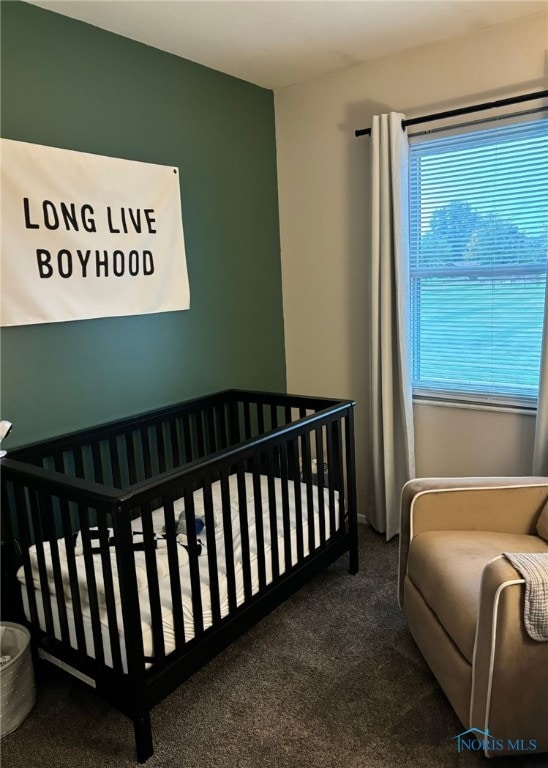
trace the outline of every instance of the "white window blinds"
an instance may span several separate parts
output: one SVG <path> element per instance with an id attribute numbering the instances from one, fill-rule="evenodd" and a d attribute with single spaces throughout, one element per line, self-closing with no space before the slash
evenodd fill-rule
<path id="1" fill-rule="evenodd" d="M 548 118 L 531 122 L 433 139 L 422 137 L 410 146 L 410 241 L 413 380 L 414 394 L 502 402 L 534 403 L 537 398 L 546 283 L 548 231 Z"/>

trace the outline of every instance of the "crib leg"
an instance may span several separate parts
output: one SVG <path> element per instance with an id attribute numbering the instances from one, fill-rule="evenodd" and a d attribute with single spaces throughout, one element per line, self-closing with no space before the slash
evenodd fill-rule
<path id="1" fill-rule="evenodd" d="M 354 575 L 358 573 L 359 569 L 359 554 L 358 539 L 357 534 L 352 537 L 350 545 L 349 552 L 349 574 Z"/>
<path id="2" fill-rule="evenodd" d="M 137 759 L 138 763 L 144 763 L 152 756 L 154 751 L 153 746 L 150 712 L 140 717 L 133 718 L 133 721 Z"/>

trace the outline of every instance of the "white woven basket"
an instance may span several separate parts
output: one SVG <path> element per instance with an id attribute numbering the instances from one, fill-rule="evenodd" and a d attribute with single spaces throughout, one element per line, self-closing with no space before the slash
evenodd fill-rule
<path id="1" fill-rule="evenodd" d="M 30 643 L 31 636 L 28 630 L 22 626 L 11 622 L 1 622 L 0 627 L 0 657 L 10 656 L 10 660 L 0 667 L 0 739 L 12 732 L 20 725 L 30 712 L 35 703 L 36 693 Z"/>

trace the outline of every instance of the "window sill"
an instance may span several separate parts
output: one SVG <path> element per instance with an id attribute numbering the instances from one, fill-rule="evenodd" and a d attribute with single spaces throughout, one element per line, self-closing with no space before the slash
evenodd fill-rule
<path id="1" fill-rule="evenodd" d="M 464 409 L 516 414 L 525 415 L 536 417 L 537 409 L 532 407 L 513 405 L 507 405 L 471 402 L 466 402 L 450 400 L 432 399 L 421 397 L 413 397 L 413 405 L 422 405 Z"/>

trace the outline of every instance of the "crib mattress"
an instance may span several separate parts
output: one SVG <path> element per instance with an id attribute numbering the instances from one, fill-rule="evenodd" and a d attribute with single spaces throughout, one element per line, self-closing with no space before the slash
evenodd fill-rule
<path id="1" fill-rule="evenodd" d="M 228 585 L 220 482 L 211 485 L 215 525 L 215 548 L 217 564 L 216 576 L 218 583 L 221 618 L 229 614 Z M 173 619 L 171 585 L 167 569 L 167 550 L 157 549 L 156 553 L 159 575 L 164 574 L 158 579 L 165 650 L 166 655 L 175 649 L 175 631 Z M 244 578 L 237 480 L 235 476 L 230 476 L 229 483 L 236 597 L 236 603 L 239 607 L 245 600 Z M 297 527 L 296 500 L 300 496 L 302 512 L 302 529 L 303 553 L 305 557 L 309 554 L 309 531 L 307 487 L 304 483 L 291 482 L 289 496 L 289 517 L 291 566 L 297 563 Z M 259 573 L 255 500 L 252 474 L 246 472 L 245 479 L 248 519 L 251 583 L 251 592 L 254 596 L 259 590 Z M 185 642 L 195 637 L 195 627 L 188 555 L 183 547 L 179 546 L 179 571 L 182 595 Z M 271 536 L 268 487 L 268 477 L 261 475 L 260 480 L 266 579 L 266 585 L 271 584 L 273 577 L 273 550 Z M 211 602 L 209 557 L 211 552 L 207 547 L 198 558 L 203 628 L 211 628 L 213 621 Z M 313 486 L 314 534 L 314 547 L 320 546 L 320 515 L 323 511 L 326 539 L 332 534 L 328 490 Z M 154 647 L 149 593 L 146 582 L 139 591 L 140 612 L 145 657 L 154 657 Z M 280 575 L 286 571 L 284 548 L 284 529 L 282 511 L 282 486 L 280 478 L 274 478 L 277 518 L 278 567 Z M 84 598 L 82 610 L 86 652 L 91 658 L 95 655 L 90 614 Z M 113 666 L 106 610 L 103 606 L 100 612 L 102 637 L 106 666 Z M 56 638 L 62 639 L 54 583 L 50 581 L 52 619 Z M 64 595 L 71 646 L 77 648 L 75 622 L 70 598 Z M 121 607 L 118 601 L 116 607 L 118 629 L 121 641 L 122 664 L 124 673 L 127 669 Z M 35 580 L 31 588 L 35 591 L 38 617 L 41 628 L 45 631 L 46 625 L 41 591 Z M 165 513 L 163 507 L 153 511 L 153 527 L 158 536 L 164 533 Z M 23 568 L 18 573 L 26 617 L 30 620 L 29 601 Z M 193 494 L 196 517 L 202 516 L 204 502 L 202 490 Z M 338 492 L 333 492 L 335 529 L 341 525 Z M 176 517 L 184 506 L 180 499 L 173 507 Z M 138 531 L 141 526 L 140 517 L 131 524 Z M 140 578 L 148 578 L 144 568 Z"/>

